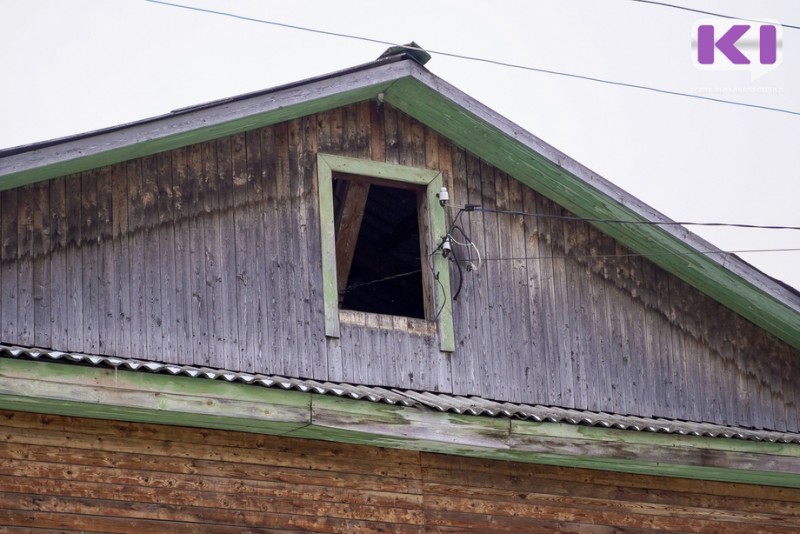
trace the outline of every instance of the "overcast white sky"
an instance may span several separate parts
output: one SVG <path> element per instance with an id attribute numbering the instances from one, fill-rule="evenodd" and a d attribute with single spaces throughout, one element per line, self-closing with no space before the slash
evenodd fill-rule
<path id="1" fill-rule="evenodd" d="M 143 0 L 1 0 L 0 13 L 0 147 L 16 146 L 141 119 L 185 106 L 319 75 L 375 59 L 386 46 L 303 32 L 154 4 Z M 800 117 L 601 84 L 434 55 L 428 69 L 675 220 L 711 221 L 800 226 Z M 691 51 L 692 28 L 704 15 L 626 0 L 496 1 L 404 1 L 352 0 L 301 2 L 242 0 L 174 0 L 178 3 L 304 26 L 402 43 L 414 40 L 427 48 L 578 74 L 800 111 L 800 30 L 783 29 L 783 64 L 754 81 L 747 72 L 709 71 L 694 67 Z M 676 0 L 672 3 L 739 16 L 800 25 L 800 0 L 751 0 L 700 1 Z M 724 250 L 800 248 L 800 231 L 691 228 Z M 739 254 L 770 275 L 800 289 L 800 252 Z"/>

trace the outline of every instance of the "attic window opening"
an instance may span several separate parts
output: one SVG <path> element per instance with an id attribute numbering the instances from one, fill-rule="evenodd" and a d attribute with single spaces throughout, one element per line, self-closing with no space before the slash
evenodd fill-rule
<path id="1" fill-rule="evenodd" d="M 326 337 L 340 338 L 340 312 L 370 313 L 425 321 L 435 324 L 441 351 L 452 352 L 455 348 L 448 260 L 436 247 L 447 234 L 445 215 L 438 197 L 443 185 L 443 175 L 441 171 L 370 160 L 320 153 L 316 156 L 319 200 L 322 289 Z"/>
<path id="2" fill-rule="evenodd" d="M 334 215 L 336 243 L 337 286 L 340 309 L 425 319 L 426 313 L 422 271 L 419 208 L 423 188 L 410 184 L 400 187 L 385 181 L 379 184 L 364 177 L 335 173 L 333 177 Z"/>

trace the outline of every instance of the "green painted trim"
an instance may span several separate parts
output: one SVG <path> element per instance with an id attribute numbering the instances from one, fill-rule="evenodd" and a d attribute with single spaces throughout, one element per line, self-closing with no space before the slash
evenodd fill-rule
<path id="1" fill-rule="evenodd" d="M 333 172 L 339 172 L 425 186 L 428 211 L 427 216 L 430 223 L 429 249 L 434 249 L 447 233 L 444 210 L 439 208 L 438 195 L 443 183 L 442 174 L 438 171 L 369 160 L 318 153 L 317 158 L 317 167 L 323 274 L 323 290 L 326 336 L 339 337 L 340 331 L 337 284 L 332 182 Z M 434 270 L 439 276 L 431 291 L 435 296 L 435 309 L 441 311 L 436 319 L 440 342 L 440 350 L 452 352 L 455 348 L 455 338 L 450 298 L 451 294 L 449 268 L 446 258 L 440 254 L 434 254 L 433 259 Z"/>
<path id="2" fill-rule="evenodd" d="M 553 423 L 537 423 L 500 418 L 460 415 L 318 394 L 221 381 L 0 357 L 0 408 L 63 415 L 240 431 L 503 460 L 641 474 L 800 488 L 800 445 L 650 433 Z"/>
<path id="3" fill-rule="evenodd" d="M 386 101 L 536 191 L 581 217 L 617 220 L 645 220 L 642 216 L 618 200 L 595 188 L 589 183 L 550 161 L 530 147 L 450 99 L 437 89 L 430 87 L 413 77 L 405 77 L 392 85 L 385 93 Z M 792 346 L 800 350 L 800 313 L 728 269 L 696 251 L 693 247 L 658 227 L 651 225 L 623 225 L 592 223 L 600 230 L 636 252 L 647 256 L 653 262 Z"/>
<path id="4" fill-rule="evenodd" d="M 201 120 L 197 127 L 176 133 L 171 132 L 182 128 L 183 124 L 159 127 L 159 121 L 138 125 L 134 124 L 125 130 L 143 128 L 142 134 L 121 146 L 84 155 L 85 150 L 74 150 L 75 156 L 19 172 L 4 174 L 0 171 L 0 191 L 17 187 L 61 176 L 68 175 L 183 147 L 249 131 L 258 128 L 325 111 L 369 99 L 388 88 L 393 81 L 389 81 L 337 93 L 252 115 L 233 119 L 208 126 Z M 92 146 L 93 137 L 76 142 Z M 164 121 L 175 121 L 181 117 L 167 117 Z M 97 137 L 104 137 L 112 134 L 100 132 Z"/>
<path id="5" fill-rule="evenodd" d="M 333 170 L 322 154 L 317 154 L 317 169 L 319 200 L 321 250 L 322 254 L 324 314 L 325 318 L 325 336 L 336 338 L 340 337 L 340 329 L 338 313 L 338 297 L 335 248 L 335 231 L 332 184 Z"/>

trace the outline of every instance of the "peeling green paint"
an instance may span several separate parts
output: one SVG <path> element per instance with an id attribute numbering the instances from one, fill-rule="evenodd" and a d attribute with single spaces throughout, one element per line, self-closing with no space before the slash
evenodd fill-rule
<path id="1" fill-rule="evenodd" d="M 140 372 L 111 370 L 57 363 L 0 358 L 0 409 L 249 432 L 521 462 L 720 481 L 772 485 L 800 488 L 800 445 L 769 443 L 720 438 L 679 436 L 553 423 L 538 423 L 500 418 L 442 413 L 431 410 L 229 382 Z"/>

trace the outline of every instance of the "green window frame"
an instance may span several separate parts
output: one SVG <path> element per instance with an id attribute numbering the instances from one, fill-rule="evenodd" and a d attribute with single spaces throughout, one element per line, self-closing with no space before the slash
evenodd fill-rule
<path id="1" fill-rule="evenodd" d="M 369 160 L 320 153 L 317 157 L 317 168 L 321 238 L 325 327 L 326 336 L 338 338 L 340 334 L 340 327 L 337 282 L 333 193 L 332 180 L 335 172 L 361 176 L 375 179 L 415 184 L 425 188 L 425 212 L 418 213 L 427 228 L 422 268 L 427 268 L 425 260 L 444 238 L 447 232 L 444 209 L 439 204 L 438 196 L 443 184 L 442 172 L 438 171 Z M 448 260 L 438 251 L 431 259 L 438 280 L 431 280 L 428 294 L 433 297 L 431 309 L 441 310 L 435 318 L 439 335 L 440 350 L 452 352 L 455 347 L 452 312 L 450 279 Z"/>

